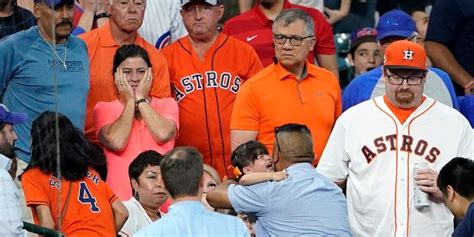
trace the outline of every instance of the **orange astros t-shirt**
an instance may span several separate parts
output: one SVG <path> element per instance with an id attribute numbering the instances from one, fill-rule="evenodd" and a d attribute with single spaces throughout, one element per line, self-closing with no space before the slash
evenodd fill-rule
<path id="1" fill-rule="evenodd" d="M 235 97 L 242 83 L 262 69 L 262 65 L 253 48 L 249 45 L 225 34 L 220 33 L 214 43 L 206 52 L 201 60 L 194 51 L 191 45 L 189 37 L 183 37 L 169 46 L 165 47 L 162 51 L 168 62 L 173 93 L 179 105 L 180 128 L 179 135 L 176 141 L 176 146 L 194 146 L 203 154 L 204 162 L 217 170 L 222 177 L 232 175 L 226 171 L 230 163 L 230 132 L 229 127 L 231 114 Z"/>

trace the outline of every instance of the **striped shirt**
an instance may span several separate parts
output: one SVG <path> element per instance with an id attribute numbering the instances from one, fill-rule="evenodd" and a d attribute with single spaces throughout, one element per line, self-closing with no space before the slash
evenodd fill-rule
<path id="1" fill-rule="evenodd" d="M 161 49 L 178 39 L 188 34 L 184 26 L 182 18 L 180 14 L 180 0 L 151 0 L 147 2 L 143 23 L 138 33 L 147 41 L 159 49 Z"/>

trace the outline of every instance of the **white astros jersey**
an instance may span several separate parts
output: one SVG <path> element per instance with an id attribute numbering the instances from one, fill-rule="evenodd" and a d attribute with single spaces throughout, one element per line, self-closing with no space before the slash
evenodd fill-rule
<path id="1" fill-rule="evenodd" d="M 457 111 L 435 100 L 428 98 L 401 124 L 385 103 L 383 97 L 377 97 L 351 108 L 341 115 L 337 121 L 317 167 L 317 171 L 328 178 L 336 182 L 347 180 L 347 195 L 349 219 L 354 236 L 450 236 L 453 231 L 453 217 L 447 208 L 442 204 L 431 203 L 429 207 L 420 211 L 414 207 L 413 198 L 414 190 L 413 168 L 415 163 L 427 163 L 429 167 L 437 172 L 450 160 L 455 157 L 472 157 L 473 153 L 472 141 L 473 135 L 468 121 Z"/>
<path id="2" fill-rule="evenodd" d="M 158 49 L 161 49 L 187 34 L 180 12 L 181 7 L 180 0 L 147 0 L 143 24 L 139 30 L 139 34 Z"/>

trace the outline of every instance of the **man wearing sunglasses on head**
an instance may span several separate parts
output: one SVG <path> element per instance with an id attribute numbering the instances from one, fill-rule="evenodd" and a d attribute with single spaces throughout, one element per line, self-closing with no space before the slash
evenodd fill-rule
<path id="1" fill-rule="evenodd" d="M 455 156 L 472 157 L 474 153 L 472 130 L 466 118 L 457 111 L 423 94 L 427 80 L 426 52 L 419 44 L 404 40 L 394 42 L 385 50 L 385 62 L 382 69 L 385 95 L 361 103 L 344 112 L 337 121 L 316 170 L 345 189 L 347 195 L 349 220 L 354 236 L 446 236 L 451 235 L 453 228 L 452 216 L 443 204 L 444 198 L 436 183 L 439 170 Z"/>
<path id="2" fill-rule="evenodd" d="M 381 16 L 376 28 L 378 33 L 377 38 L 379 48 L 382 55 L 389 45 L 396 41 L 407 40 L 418 43 L 419 40 L 416 25 L 410 16 L 404 12 L 399 10 L 392 10 Z M 343 112 L 351 107 L 369 99 L 385 94 L 384 85 L 382 78 L 382 65 L 375 68 L 354 78 L 344 90 L 342 97 Z M 457 100 L 453 84 L 448 75 L 442 70 L 435 68 L 428 68 L 427 77 L 424 93 L 428 96 L 444 104 L 459 110 L 458 100 Z"/>

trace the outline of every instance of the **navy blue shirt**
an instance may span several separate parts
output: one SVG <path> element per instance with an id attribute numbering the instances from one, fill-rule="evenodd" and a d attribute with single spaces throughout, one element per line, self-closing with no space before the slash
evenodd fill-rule
<path id="1" fill-rule="evenodd" d="M 36 25 L 36 20 L 33 14 L 29 11 L 23 8 L 19 7 L 15 7 L 14 10 L 13 14 L 10 16 L 4 17 L 0 17 L 0 39 L 4 38 L 4 37 L 15 33 L 19 31 L 28 29 L 32 26 Z"/>
<path id="2" fill-rule="evenodd" d="M 472 76 L 474 76 L 474 0 L 437 0 L 434 5 L 430 16 L 426 40 L 434 41 L 445 45 L 451 52 L 462 67 Z"/>
<path id="3" fill-rule="evenodd" d="M 466 214 L 459 224 L 457 226 L 452 236 L 455 237 L 473 237 L 474 235 L 474 203 L 471 203 Z"/>

